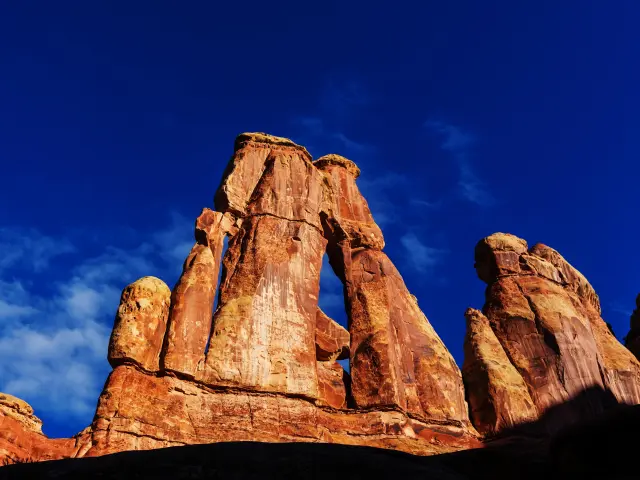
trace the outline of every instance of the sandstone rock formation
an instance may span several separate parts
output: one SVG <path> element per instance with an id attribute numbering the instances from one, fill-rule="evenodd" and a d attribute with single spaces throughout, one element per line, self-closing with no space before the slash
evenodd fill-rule
<path id="1" fill-rule="evenodd" d="M 353 162 L 338 155 L 329 155 L 319 159 L 314 163 L 326 176 L 329 186 L 324 197 L 323 226 L 328 243 L 327 249 L 332 267 L 345 286 L 351 338 L 350 358 L 352 394 L 356 406 L 362 408 L 390 407 L 399 408 L 419 417 L 443 420 L 453 420 L 466 424 L 468 416 L 459 369 L 417 304 L 416 299 L 408 291 L 397 269 L 382 250 L 384 243 L 382 233 L 375 223 L 365 200 L 360 193 L 355 182 L 360 172 Z"/>
<path id="2" fill-rule="evenodd" d="M 478 310 L 468 309 L 465 314 L 467 322 L 467 332 L 464 345 L 464 362 L 462 371 L 470 409 L 470 415 L 476 429 L 484 433 L 495 433 L 506 428 L 537 419 L 538 413 L 529 393 L 528 388 L 520 374 L 510 360 L 493 330 L 487 317 Z"/>
<path id="3" fill-rule="evenodd" d="M 158 372 L 160 355 L 165 334 L 171 294 L 169 287 L 160 279 L 153 277 L 143 277 L 125 288 L 122 294 L 111 336 L 108 352 L 108 360 L 113 367 L 125 363 L 131 362 L 150 372 Z"/>
<path id="4" fill-rule="evenodd" d="M 182 275 L 171 292 L 161 280 L 147 276 L 124 288 L 108 352 L 112 370 L 100 397 L 92 425 L 72 439 L 65 440 L 66 450 L 56 456 L 95 456 L 119 451 L 234 440 L 321 442 L 377 446 L 422 454 L 446 452 L 480 445 L 469 421 L 460 371 L 407 288 L 394 265 L 383 251 L 384 238 L 355 182 L 360 170 L 351 161 L 334 154 L 313 161 L 307 150 L 289 140 L 264 134 L 241 134 L 236 140 L 235 149 L 215 197 L 216 211 L 204 209 L 196 221 L 195 244 L 185 262 Z M 343 282 L 349 321 L 348 330 L 331 320 L 318 307 L 320 270 L 325 251 L 337 276 Z M 350 359 L 351 376 L 336 361 Z M 221 263 L 222 273 L 215 313 L 216 284 Z M 221 259 L 224 237 L 229 238 L 227 251 Z"/>
<path id="5" fill-rule="evenodd" d="M 167 332 L 163 350 L 163 366 L 166 370 L 191 377 L 195 376 L 198 369 L 202 367 L 209 334 L 211 329 L 211 322 L 224 239 L 225 235 L 234 229 L 232 218 L 205 208 L 196 221 L 195 232 L 196 243 L 184 263 L 183 272 L 171 295 L 171 307 Z"/>
<path id="6" fill-rule="evenodd" d="M 525 241 L 512 235 L 497 233 L 482 240 L 476 247 L 476 268 L 479 277 L 488 284 L 483 312 L 469 311 L 463 374 L 474 425 L 483 433 L 492 433 L 537 415 L 543 415 L 549 408 L 566 402 L 587 390 L 594 388 L 609 392 L 618 403 L 640 404 L 640 363 L 615 338 L 602 318 L 598 296 L 585 278 L 556 251 L 540 243 L 529 249 Z M 565 411 L 550 422 L 548 428 L 554 430 L 581 417 L 594 415 L 608 407 L 600 400 L 590 396 L 580 411 Z"/>
<path id="7" fill-rule="evenodd" d="M 625 339 L 625 345 L 634 355 L 638 359 L 640 359 L 640 293 L 636 299 L 636 307 L 631 316 L 630 321 L 630 330 Z"/>
<path id="8" fill-rule="evenodd" d="M 42 424 L 40 419 L 34 415 L 32 407 L 22 400 L 4 393 L 0 393 L 0 467 L 4 463 L 10 463 L 15 460 L 26 461 L 34 461 L 54 459 L 71 456 L 75 449 L 75 439 L 49 439 L 41 432 Z"/>
<path id="9" fill-rule="evenodd" d="M 329 443 L 378 447 L 425 455 L 482 447 L 478 433 L 491 437 L 522 425 L 542 425 L 548 434 L 568 423 L 602 412 L 612 403 L 640 404 L 640 363 L 616 339 L 601 317 L 599 299 L 589 282 L 556 251 L 540 243 L 529 249 L 525 241 L 509 234 L 495 234 L 482 240 L 475 249 L 477 275 L 488 284 L 483 311 L 468 309 L 462 374 L 384 250 L 385 240 L 355 182 L 361 170 L 350 160 L 331 154 L 314 161 L 304 148 L 284 138 L 261 134 L 241 134 L 236 140 L 234 152 L 215 197 L 215 210 L 204 208 L 195 223 L 195 244 L 184 263 L 182 275 L 172 290 L 160 279 L 146 276 L 123 289 L 107 354 L 113 369 L 105 384 L 91 425 L 71 439 L 48 439 L 40 432 L 40 423 L 26 403 L 0 393 L 0 461 L 40 460 L 67 457 L 88 457 L 129 450 L 143 450 L 202 443 L 241 441 Z M 343 287 L 348 326 L 341 326 L 318 308 L 320 273 L 325 252 Z M 632 332 L 640 326 L 637 311 L 632 319 Z M 349 374 L 337 361 L 349 359 Z M 223 255 L 225 237 L 229 247 Z"/>
<path id="10" fill-rule="evenodd" d="M 11 418 L 25 427 L 25 429 L 38 433 L 42 433 L 42 422 L 39 418 L 35 416 L 32 407 L 22 400 L 11 395 L 0 393 L 0 409 L 5 417 Z"/>

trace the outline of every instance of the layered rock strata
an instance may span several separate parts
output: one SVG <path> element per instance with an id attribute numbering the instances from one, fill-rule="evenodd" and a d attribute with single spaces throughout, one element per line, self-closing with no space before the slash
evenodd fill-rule
<path id="1" fill-rule="evenodd" d="M 534 417 L 544 415 L 550 408 L 575 398 L 583 392 L 595 389 L 609 393 L 612 401 L 605 400 L 609 396 L 585 396 L 584 405 L 549 420 L 549 428 L 553 430 L 579 419 L 597 414 L 614 403 L 640 404 L 640 364 L 616 339 L 602 318 L 598 296 L 587 280 L 556 251 L 542 243 L 529 248 L 524 240 L 508 234 L 497 233 L 482 240 L 476 247 L 476 269 L 479 277 L 488 284 L 483 312 L 468 311 L 463 374 L 474 425 L 483 433 L 492 433 Z"/>
<path id="2" fill-rule="evenodd" d="M 124 289 L 109 348 L 109 360 L 114 368 L 107 380 L 92 425 L 70 441 L 63 456 L 91 456 L 120 451 L 233 440 L 327 442 L 377 446 L 422 454 L 447 452 L 479 445 L 474 429 L 469 424 L 460 371 L 404 283 L 393 263 L 382 250 L 385 240 L 355 182 L 360 170 L 353 162 L 335 154 L 314 161 L 306 150 L 287 139 L 261 134 L 241 134 L 236 140 L 235 149 L 215 198 L 216 211 L 204 209 L 196 221 L 195 244 L 184 263 L 182 275 L 172 291 L 159 279 L 144 277 Z M 318 309 L 320 269 L 325 251 L 334 270 L 343 283 L 349 322 L 346 330 Z M 350 375 L 336 362 L 350 358 Z M 222 271 L 215 311 L 216 285 L 221 264 Z M 224 237 L 229 238 L 227 251 L 222 259 Z"/>

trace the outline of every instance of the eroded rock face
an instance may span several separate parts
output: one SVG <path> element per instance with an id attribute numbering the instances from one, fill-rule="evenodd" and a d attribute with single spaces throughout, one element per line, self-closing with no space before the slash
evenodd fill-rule
<path id="1" fill-rule="evenodd" d="M 324 361 L 342 360 L 349 358 L 350 333 L 347 330 L 325 314 L 319 307 L 316 316 L 316 329 L 315 333 L 316 351 L 317 360 Z"/>
<path id="2" fill-rule="evenodd" d="M 424 455 L 475 447 L 481 445 L 460 426 L 427 424 L 410 418 L 400 412 L 389 411 L 341 412 L 329 407 L 323 407 L 302 398 L 265 392 L 208 389 L 200 384 L 169 376 L 152 377 L 132 367 L 124 365 L 116 368 L 111 374 L 100 399 L 90 437 L 84 438 L 84 446 L 88 448 L 81 456 L 94 456 L 126 450 L 150 449 L 168 446 L 226 441 L 303 442 L 319 442 L 366 445 L 400 450 Z"/>
<path id="3" fill-rule="evenodd" d="M 334 408 L 341 409 L 347 408 L 347 386 L 350 385 L 349 374 L 345 372 L 341 365 L 334 361 L 317 361 L 318 388 L 318 395 L 319 405 L 326 405 Z"/>
<path id="4" fill-rule="evenodd" d="M 216 210 L 223 212 L 228 212 L 241 217 L 246 215 L 252 194 L 261 178 L 266 167 L 267 159 L 280 155 L 286 156 L 293 155 L 311 161 L 311 157 L 305 149 L 288 139 L 260 133 L 243 133 L 236 138 L 234 153 L 223 176 L 221 184 L 215 196 L 215 202 Z"/>
<path id="5" fill-rule="evenodd" d="M 317 169 L 326 174 L 325 178 L 328 186 L 325 190 L 322 208 L 325 220 L 325 227 L 333 230 L 331 234 L 337 241 L 347 242 L 350 248 L 367 247 L 382 250 L 384 246 L 384 240 L 381 230 L 375 222 L 366 201 L 360 192 L 356 184 L 356 179 L 361 172 L 352 161 L 338 155 L 332 154 L 320 158 L 313 163 Z"/>
<path id="6" fill-rule="evenodd" d="M 8 394 L 0 393 L 0 466 L 16 462 L 34 461 L 54 459 L 69 457 L 74 454 L 76 446 L 76 439 L 50 439 L 41 433 L 42 421 L 34 415 L 32 407 L 27 403 L 20 399 Z"/>
<path id="7" fill-rule="evenodd" d="M 386 405 L 396 405 L 409 412 L 429 418 L 467 420 L 467 411 L 460 372 L 453 359 L 419 308 L 416 299 L 408 291 L 399 273 L 385 254 L 374 250 L 362 250 L 352 255 L 349 289 L 350 298 L 351 368 L 353 397 L 358 406 L 367 407 Z"/>
<path id="8" fill-rule="evenodd" d="M 480 433 L 491 434 L 538 418 L 537 410 L 531 398 L 528 388 L 519 372 L 510 361 L 485 315 L 474 309 L 469 309 L 464 313 L 468 324 L 464 345 L 464 362 L 462 371 L 467 397 L 474 426 Z"/>
<path id="9" fill-rule="evenodd" d="M 155 372 L 159 370 L 159 364 L 160 354 L 165 334 L 170 302 L 171 291 L 163 281 L 154 277 L 143 277 L 125 288 L 122 293 L 111 336 L 108 352 L 108 360 L 113 367 L 126 362 L 131 362 L 150 372 Z"/>
<path id="10" fill-rule="evenodd" d="M 196 377 L 196 372 L 204 370 L 205 352 L 212 326 L 212 317 L 224 238 L 233 229 L 231 217 L 204 208 L 196 223 L 195 236 L 197 241 L 184 263 L 183 272 L 172 293 L 168 330 L 163 353 L 163 367 L 168 370 L 192 377 Z"/>
<path id="11" fill-rule="evenodd" d="M 608 390 L 619 403 L 635 404 L 640 402 L 640 363 L 619 344 L 601 317 L 599 300 L 592 287 L 583 276 L 554 250 L 540 243 L 529 250 L 525 241 L 511 235 L 498 233 L 484 239 L 476 246 L 476 267 L 479 277 L 488 284 L 483 312 L 492 331 L 506 355 L 502 356 L 484 322 L 484 343 L 467 349 L 465 381 L 469 385 L 485 385 L 484 389 L 490 392 L 500 389 L 499 380 L 471 366 L 487 363 L 487 356 L 482 352 L 492 352 L 493 360 L 503 372 L 512 371 L 506 361 L 517 371 L 526 385 L 539 416 L 551 407 L 567 401 L 590 389 Z M 472 419 L 479 428 L 486 428 L 487 417 L 508 417 L 506 401 L 493 403 L 487 414 L 487 407 L 472 408 Z M 595 415 L 607 407 L 600 402 L 589 400 L 590 404 L 583 408 L 578 416 Z M 558 424 L 549 428 L 560 427 L 562 423 L 574 421 L 570 412 L 565 412 L 564 418 L 557 418 Z M 479 338 L 473 328 L 479 328 L 478 321 L 469 323 L 468 338 Z M 518 384 L 517 377 L 510 375 Z M 515 395 L 510 401 L 516 401 Z"/>
<path id="12" fill-rule="evenodd" d="M 38 433 L 42 433 L 42 421 L 34 415 L 33 408 L 26 402 L 18 398 L 8 394 L 0 393 L 0 410 L 4 416 L 11 418 L 23 425 L 28 430 Z"/>
<path id="13" fill-rule="evenodd" d="M 464 423 L 468 421 L 467 405 L 464 399 L 461 375 L 455 362 L 408 291 L 397 269 L 382 250 L 384 243 L 382 234 L 356 184 L 359 169 L 350 161 L 338 155 L 329 155 L 319 159 L 313 164 L 327 175 L 327 189 L 322 209 L 323 229 L 328 241 L 327 251 L 332 267 L 345 286 L 351 339 L 350 354 L 352 396 L 356 406 L 361 408 L 392 407 L 401 409 L 419 417 Z"/>
<path id="14" fill-rule="evenodd" d="M 325 242 L 319 230 L 304 222 L 296 222 L 266 215 L 247 218 L 237 235 L 230 241 L 220 291 L 220 303 L 214 317 L 214 326 L 202 381 L 211 385 L 229 385 L 317 397 L 315 326 L 320 271 Z"/>

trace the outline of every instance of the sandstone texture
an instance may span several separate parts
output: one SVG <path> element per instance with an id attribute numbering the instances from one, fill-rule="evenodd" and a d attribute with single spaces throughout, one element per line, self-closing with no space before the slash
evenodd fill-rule
<path id="1" fill-rule="evenodd" d="M 169 446 L 226 441 L 303 442 L 319 442 L 368 445 L 401 450 L 421 454 L 439 453 L 480 445 L 477 441 L 467 435 L 461 426 L 422 423 L 398 411 L 383 411 L 351 412 L 323 406 L 303 398 L 270 392 L 240 391 L 233 389 L 213 389 L 200 384 L 170 376 L 153 377 L 132 366 L 122 365 L 112 372 L 101 396 L 90 436 L 85 442 L 80 456 L 90 456 L 127 450 L 159 448 Z"/>
<path id="2" fill-rule="evenodd" d="M 467 407 L 464 397 L 461 374 L 451 355 L 439 338 L 418 306 L 416 299 L 408 291 L 398 271 L 383 252 L 365 249 L 352 254 L 348 285 L 351 344 L 351 360 L 352 392 L 356 405 L 363 407 L 393 405 L 421 417 L 467 422 Z"/>
<path id="3" fill-rule="evenodd" d="M 465 314 L 467 322 L 467 332 L 464 345 L 464 362 L 462 370 L 470 412 L 475 428 L 481 433 L 492 434 L 504 429 L 537 419 L 538 413 L 523 379 L 508 357 L 485 315 L 474 309 L 468 309 Z"/>
<path id="4" fill-rule="evenodd" d="M 0 393 L 0 465 L 7 464 L 17 461 L 35 461 L 62 458 L 71 456 L 75 449 L 76 439 L 49 439 L 41 432 L 42 424 L 40 419 L 34 415 L 32 407 L 22 400 L 8 394 Z"/>
<path id="5" fill-rule="evenodd" d="M 212 317 L 224 238 L 227 233 L 232 230 L 232 219 L 212 210 L 204 209 L 196 221 L 195 233 L 196 243 L 184 263 L 182 274 L 171 295 L 171 306 L 168 329 L 163 354 L 163 367 L 167 370 L 193 377 L 203 366 L 207 344 L 212 325 Z"/>
<path id="6" fill-rule="evenodd" d="M 549 408 L 569 401 L 589 389 L 603 390 L 611 394 L 613 402 L 627 404 L 640 404 L 640 363 L 616 339 L 602 318 L 598 296 L 585 278 L 556 251 L 546 245 L 538 244 L 529 249 L 525 241 L 512 235 L 497 233 L 482 240 L 476 247 L 476 268 L 479 277 L 488 284 L 483 312 L 469 312 L 464 374 L 474 425 L 484 431 L 495 431 L 521 420 L 513 417 L 513 405 L 520 405 L 519 415 L 543 415 Z M 608 407 L 600 397 L 589 397 L 579 410 L 566 410 L 551 421 L 548 427 L 553 430 L 578 419 L 595 415 Z M 527 388 L 530 399 L 522 387 L 523 383 Z"/>
<path id="7" fill-rule="evenodd" d="M 316 352 L 317 359 L 322 361 L 339 360 L 348 359 L 349 355 L 350 335 L 348 330 L 347 330 L 325 314 L 319 307 L 316 314 L 316 328 L 315 332 Z"/>
<path id="8" fill-rule="evenodd" d="M 28 430 L 38 433 L 42 433 L 42 422 L 39 418 L 35 416 L 32 407 L 27 403 L 20 399 L 8 394 L 0 393 L 0 410 L 5 416 L 13 419 L 23 425 Z"/>
<path id="9" fill-rule="evenodd" d="M 412 295 L 408 291 L 400 274 L 384 252 L 384 238 L 356 184 L 360 171 L 352 161 L 338 155 L 329 155 L 314 161 L 315 166 L 326 175 L 327 188 L 322 205 L 321 217 L 331 266 L 345 286 L 350 336 L 351 392 L 355 406 L 359 408 L 397 408 L 423 419 L 434 419 L 468 424 L 467 406 L 464 398 L 461 374 L 452 357 L 433 329 Z"/>
<path id="10" fill-rule="evenodd" d="M 155 372 L 159 370 L 159 362 L 162 343 L 165 335 L 171 292 L 168 286 L 160 279 L 153 277 L 143 277 L 125 288 L 122 294 L 110 340 L 108 355 L 109 362 L 113 366 L 128 362 L 136 363 L 142 368 L 150 372 Z"/>

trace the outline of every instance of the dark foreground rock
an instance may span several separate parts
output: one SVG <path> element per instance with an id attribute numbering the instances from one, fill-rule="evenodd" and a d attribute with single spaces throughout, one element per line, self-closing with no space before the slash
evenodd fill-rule
<path id="1" fill-rule="evenodd" d="M 175 447 L 145 451 L 131 451 L 102 456 L 10 465 L 0 468 L 0 479 L 46 479 L 69 480 L 94 478 L 99 479 L 277 479 L 301 478 L 312 479 L 347 478 L 351 480 L 383 478 L 464 480 L 469 479 L 541 479 L 545 480 L 583 478 L 617 479 L 638 478 L 637 467 L 633 461 L 635 446 L 634 437 L 640 426 L 640 406 L 617 408 L 594 420 L 570 427 L 560 432 L 549 442 L 542 436 L 512 432 L 508 436 L 487 442 L 483 448 L 426 457 L 385 449 L 334 444 L 233 442 Z"/>

